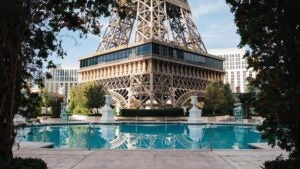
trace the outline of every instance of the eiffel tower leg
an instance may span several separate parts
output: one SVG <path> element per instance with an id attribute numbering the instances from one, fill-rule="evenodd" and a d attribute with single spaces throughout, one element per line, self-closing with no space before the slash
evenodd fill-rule
<path id="1" fill-rule="evenodd" d="M 136 41 L 142 41 L 148 39 L 152 39 L 165 40 L 165 36 L 167 31 L 163 23 L 163 22 L 165 18 L 165 8 L 164 10 L 165 5 L 165 1 L 159 0 L 137 0 L 137 22 Z"/>
<path id="2" fill-rule="evenodd" d="M 188 44 L 190 47 L 190 48 L 203 53 L 207 53 L 206 49 L 203 43 L 203 41 L 199 33 L 198 32 L 197 28 L 192 18 L 191 12 L 183 9 L 181 9 L 181 13 L 185 23 L 185 26 L 188 31 Z"/>
<path id="3" fill-rule="evenodd" d="M 153 85 L 154 81 L 153 80 L 153 76 L 154 76 L 152 72 L 150 74 L 150 109 L 153 109 L 154 93 L 154 86 Z"/>
<path id="4" fill-rule="evenodd" d="M 129 42 L 133 26 L 134 22 L 133 15 L 133 11 L 129 11 L 129 14 L 123 19 L 119 17 L 116 11 L 114 11 L 109 21 L 109 24 L 103 36 L 103 38 L 102 42 L 99 46 L 97 50 L 97 51 L 104 50 L 123 45 L 127 45 Z"/>

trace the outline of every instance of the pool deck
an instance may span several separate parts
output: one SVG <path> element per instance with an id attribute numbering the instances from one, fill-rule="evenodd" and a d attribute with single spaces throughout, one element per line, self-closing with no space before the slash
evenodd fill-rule
<path id="1" fill-rule="evenodd" d="M 61 149 L 39 148 L 46 144 L 36 143 L 21 143 L 19 150 L 15 146 L 13 150 L 15 156 L 24 157 L 41 158 L 46 161 L 49 169 L 133 169 L 131 168 L 138 169 L 259 169 L 265 160 L 274 160 L 278 155 L 283 154 L 284 157 L 287 157 L 287 153 L 279 149 L 259 149 L 237 150 L 216 150 L 212 151 L 206 150 L 96 150 L 74 149 Z"/>

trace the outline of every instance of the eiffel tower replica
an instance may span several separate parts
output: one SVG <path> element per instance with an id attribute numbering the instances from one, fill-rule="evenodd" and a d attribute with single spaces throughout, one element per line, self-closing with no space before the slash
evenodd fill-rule
<path id="1" fill-rule="evenodd" d="M 204 44 L 195 24 L 192 19 L 191 11 L 187 0 L 132 0 L 132 3 L 126 6 L 128 10 L 125 18 L 121 18 L 114 9 L 108 26 L 102 38 L 102 41 L 94 54 L 80 59 L 79 81 L 82 83 L 93 81 L 104 86 L 112 97 L 115 105 L 120 108 L 161 108 L 182 107 L 188 105 L 191 96 L 196 96 L 203 97 L 206 85 L 211 82 L 222 81 L 224 75 L 222 58 L 208 54 Z M 125 5 L 124 1 L 119 0 L 120 5 Z"/>

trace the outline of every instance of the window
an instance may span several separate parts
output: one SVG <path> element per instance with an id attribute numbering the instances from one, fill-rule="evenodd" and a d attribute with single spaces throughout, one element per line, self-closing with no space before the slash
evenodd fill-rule
<path id="1" fill-rule="evenodd" d="M 180 50 L 177 50 L 177 58 L 180 59 L 184 60 L 184 52 Z"/>
<path id="2" fill-rule="evenodd" d="M 234 72 L 231 72 L 231 82 L 230 83 L 232 91 L 235 91 L 235 88 L 234 85 L 235 87 L 234 83 L 235 79 L 234 78 Z"/>
<path id="3" fill-rule="evenodd" d="M 154 54 L 159 54 L 159 45 L 155 44 L 153 44 L 153 46 L 152 50 Z"/>
<path id="4" fill-rule="evenodd" d="M 233 65 L 233 63 L 231 63 L 234 59 L 224 62 L 224 66 L 221 60 L 219 60 L 212 58 L 196 54 L 171 47 L 166 46 L 162 45 L 149 43 L 150 44 L 147 44 L 122 50 L 112 53 L 110 53 L 93 57 L 81 60 L 80 63 L 80 67 L 84 67 L 112 61 L 129 58 L 130 57 L 135 57 L 150 54 L 156 54 L 161 56 L 162 57 L 167 57 L 179 59 L 203 65 L 214 68 L 222 69 L 224 67 L 229 69 L 229 65 Z M 225 58 L 228 56 L 224 54 Z"/>
<path id="5" fill-rule="evenodd" d="M 228 74 L 226 72 L 225 76 L 224 80 L 225 78 L 225 83 L 228 83 Z"/>
<path id="6" fill-rule="evenodd" d="M 240 79 L 240 71 L 238 71 L 237 74 L 237 84 L 239 87 L 241 83 L 239 82 L 241 82 Z"/>
<path id="7" fill-rule="evenodd" d="M 139 46 L 138 49 L 137 55 L 143 55 L 151 53 L 151 44 L 145 44 L 147 45 Z"/>
<path id="8" fill-rule="evenodd" d="M 174 51 L 176 51 L 172 49 L 174 48 L 169 47 L 169 52 L 168 53 L 169 55 L 168 56 L 172 58 L 174 58 Z"/>

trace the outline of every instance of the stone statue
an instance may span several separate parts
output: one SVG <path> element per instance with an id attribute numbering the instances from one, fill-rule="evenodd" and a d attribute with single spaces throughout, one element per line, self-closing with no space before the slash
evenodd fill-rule
<path id="1" fill-rule="evenodd" d="M 193 106 L 189 111 L 189 115 L 188 122 L 190 123 L 194 123 L 201 122 L 201 118 L 202 110 L 201 110 L 195 106 L 197 104 L 198 100 L 197 101 L 198 96 L 191 96 L 191 102 Z"/>
<path id="2" fill-rule="evenodd" d="M 106 95 L 105 98 L 105 104 L 103 108 L 101 110 L 102 116 L 100 120 L 100 122 L 106 123 L 109 122 L 113 122 L 115 121 L 113 115 L 113 110 L 110 105 L 112 104 L 112 97 L 108 95 Z"/>

